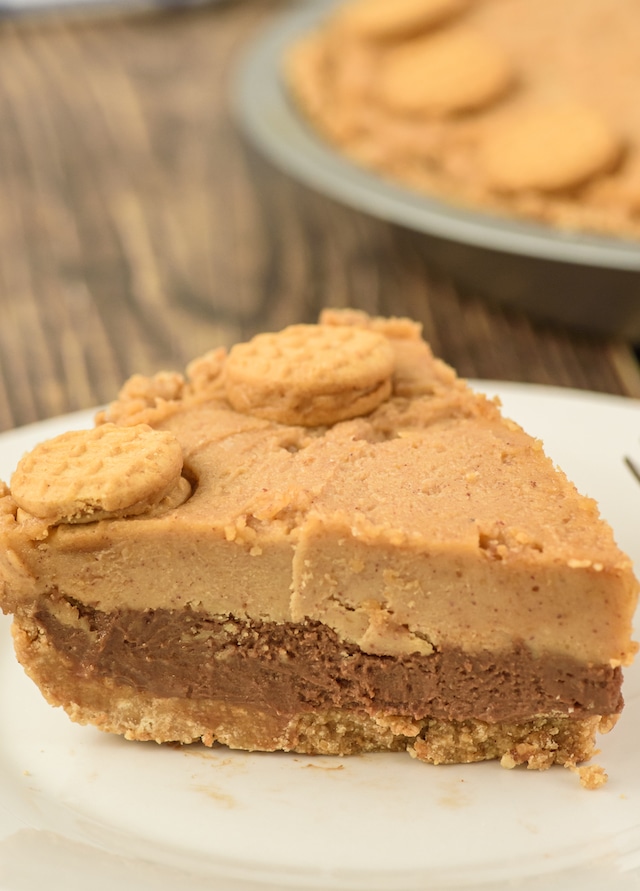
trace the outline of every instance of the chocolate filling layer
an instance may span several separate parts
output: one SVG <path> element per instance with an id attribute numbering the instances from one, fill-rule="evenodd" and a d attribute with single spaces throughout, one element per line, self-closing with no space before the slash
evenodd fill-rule
<path id="1" fill-rule="evenodd" d="M 482 652 L 470 655 L 455 647 L 431 654 L 400 657 L 370 655 L 340 640 L 332 630 L 320 623 L 280 624 L 210 616 L 188 610 L 120 611 L 106 614 L 75 602 L 79 623 L 63 624 L 42 600 L 35 617 L 51 643 L 82 675 L 109 679 L 155 696 L 219 700 L 231 705 L 258 707 L 284 716 L 331 708 L 354 709 L 376 715 L 385 714 L 458 720 L 474 718 L 490 722 L 525 720 L 538 714 L 561 713 L 578 718 L 593 714 L 614 714 L 622 710 L 621 670 L 607 665 L 591 666 L 560 656 L 534 657 L 521 642 L 505 653 Z"/>

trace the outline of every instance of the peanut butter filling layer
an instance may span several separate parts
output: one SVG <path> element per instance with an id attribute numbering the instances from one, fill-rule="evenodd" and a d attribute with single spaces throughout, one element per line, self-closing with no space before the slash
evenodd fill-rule
<path id="1" fill-rule="evenodd" d="M 453 722 L 472 718 L 490 723 L 525 721 L 536 715 L 567 715 L 575 719 L 621 712 L 621 670 L 607 665 L 583 665 L 566 656 L 535 657 L 520 640 L 502 653 L 483 651 L 470 656 L 455 646 L 424 655 L 394 657 L 365 654 L 357 646 L 343 643 L 331 629 L 319 622 L 285 623 L 246 621 L 230 616 L 213 617 L 190 610 L 122 610 L 104 613 L 81 604 L 42 598 L 33 615 L 39 634 L 66 659 L 79 678 L 108 679 L 154 697 L 223 701 L 226 706 L 250 709 L 265 707 L 282 718 L 332 709 L 357 710 L 372 716 L 395 715 L 417 720 L 427 717 Z"/>
<path id="2" fill-rule="evenodd" d="M 49 491 L 51 449 L 44 465 L 32 456 L 15 492 L 0 489 L 0 602 L 4 611 L 16 611 L 55 591 L 105 613 L 121 610 L 185 610 L 277 623 L 319 622 L 331 628 L 341 640 L 373 655 L 406 656 L 459 649 L 471 653 L 506 650 L 520 638 L 536 656 L 557 652 L 588 664 L 628 665 L 636 649 L 629 636 L 638 590 L 629 559 L 620 552 L 594 501 L 581 495 L 545 455 L 541 444 L 500 414 L 498 405 L 472 390 L 432 354 L 416 326 L 405 320 L 379 320 L 347 312 L 324 314 L 320 326 L 296 326 L 266 340 L 256 338 L 247 354 L 211 353 L 189 366 L 186 376 L 161 374 L 152 379 L 133 378 L 99 421 L 99 426 L 146 443 L 152 426 L 163 450 L 180 451 L 184 467 L 170 465 L 169 483 L 177 474 L 186 488 L 177 500 L 162 496 L 168 484 L 162 461 L 148 481 L 150 463 L 132 447 L 127 452 L 130 474 L 115 476 L 117 493 L 138 504 L 133 487 L 142 466 L 155 506 L 136 516 L 118 516 L 101 488 L 96 500 L 104 518 L 97 522 L 64 522 L 68 508 L 53 516 L 40 510 L 41 490 Z M 322 399 L 323 411 L 338 419 L 382 380 L 390 396 L 363 415 L 309 427 L 309 408 Z M 252 404 L 240 412 L 229 402 L 245 392 L 252 375 L 276 362 L 277 372 L 262 385 L 259 415 Z M 322 345 L 316 366 L 297 376 L 296 398 L 284 407 L 282 392 L 300 364 L 304 339 Z M 79 496 L 73 476 L 63 500 L 75 506 Z M 109 467 L 114 459 L 111 446 L 101 458 Z M 288 423 L 272 419 L 286 409 Z"/>

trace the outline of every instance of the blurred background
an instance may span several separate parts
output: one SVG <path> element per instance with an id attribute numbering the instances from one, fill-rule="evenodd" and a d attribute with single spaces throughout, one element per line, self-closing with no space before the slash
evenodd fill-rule
<path id="1" fill-rule="evenodd" d="M 481 293 L 429 250 L 425 233 L 363 212 L 299 181 L 264 156 L 239 126 L 234 106 L 234 80 L 256 39 L 278 18 L 298 5 L 292 0 L 232 0 L 195 4 L 163 4 L 152 10 L 136 3 L 32 10 L 18 1 L 0 4 L 0 431 L 111 400 L 129 374 L 181 368 L 193 357 L 213 347 L 299 321 L 315 321 L 321 308 L 350 306 L 381 314 L 408 315 L 420 321 L 434 351 L 468 377 L 550 384 L 640 398 L 640 373 L 632 335 L 560 324 L 490 299 L 485 282 Z"/>

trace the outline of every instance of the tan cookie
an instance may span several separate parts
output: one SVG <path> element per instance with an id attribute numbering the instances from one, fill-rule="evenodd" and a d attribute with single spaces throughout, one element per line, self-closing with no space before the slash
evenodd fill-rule
<path id="1" fill-rule="evenodd" d="M 384 335 L 348 326 L 341 327 L 306 325 L 294 325 L 278 333 L 258 335 L 248 343 L 236 345 L 231 351 L 225 369 L 227 396 L 233 407 L 238 411 L 285 424 L 311 426 L 329 425 L 339 421 L 369 413 L 390 396 L 394 364 L 393 351 Z"/>
<path id="2" fill-rule="evenodd" d="M 390 317 L 372 316 L 363 311 L 351 309 L 335 309 L 329 308 L 321 311 L 319 320 L 320 324 L 333 326 L 348 325 L 378 332 L 390 339 L 411 340 L 422 341 L 422 324 L 405 317 L 388 316 Z"/>
<path id="3" fill-rule="evenodd" d="M 413 35 L 437 26 L 461 12 L 469 5 L 469 0 L 357 0 L 346 5 L 335 15 L 334 24 L 351 35 L 370 40 L 390 40 Z"/>
<path id="4" fill-rule="evenodd" d="M 512 192 L 524 190 L 553 191 L 575 187 L 612 168 L 621 155 L 622 144 L 606 121 L 595 111 L 579 104 L 564 103 L 534 107 L 515 111 L 496 123 L 486 134 L 481 147 L 480 160 L 489 184 L 499 190 Z"/>
<path id="5" fill-rule="evenodd" d="M 511 66 L 500 51 L 484 38 L 470 31 L 458 30 L 416 40 L 390 50 L 381 61 L 378 86 L 378 98 L 390 110 L 404 114 L 440 117 L 473 110 L 487 105 L 503 95 L 512 83 Z"/>
<path id="6" fill-rule="evenodd" d="M 72 431 L 41 443 L 21 459 L 11 481 L 11 492 L 18 506 L 29 513 L 53 524 L 63 522 L 88 522 L 107 517 L 128 516 L 142 513 L 159 504 L 180 482 L 183 459 L 181 446 L 172 433 L 155 430 L 145 425 L 123 427 L 112 424 L 105 424 L 92 430 Z"/>

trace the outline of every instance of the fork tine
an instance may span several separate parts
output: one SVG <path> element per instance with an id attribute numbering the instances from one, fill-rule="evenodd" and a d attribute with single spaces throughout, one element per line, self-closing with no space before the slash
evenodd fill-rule
<path id="1" fill-rule="evenodd" d="M 640 484 L 640 467 L 632 461 L 629 457 L 625 456 L 624 461 L 628 468 L 635 477 Z"/>

